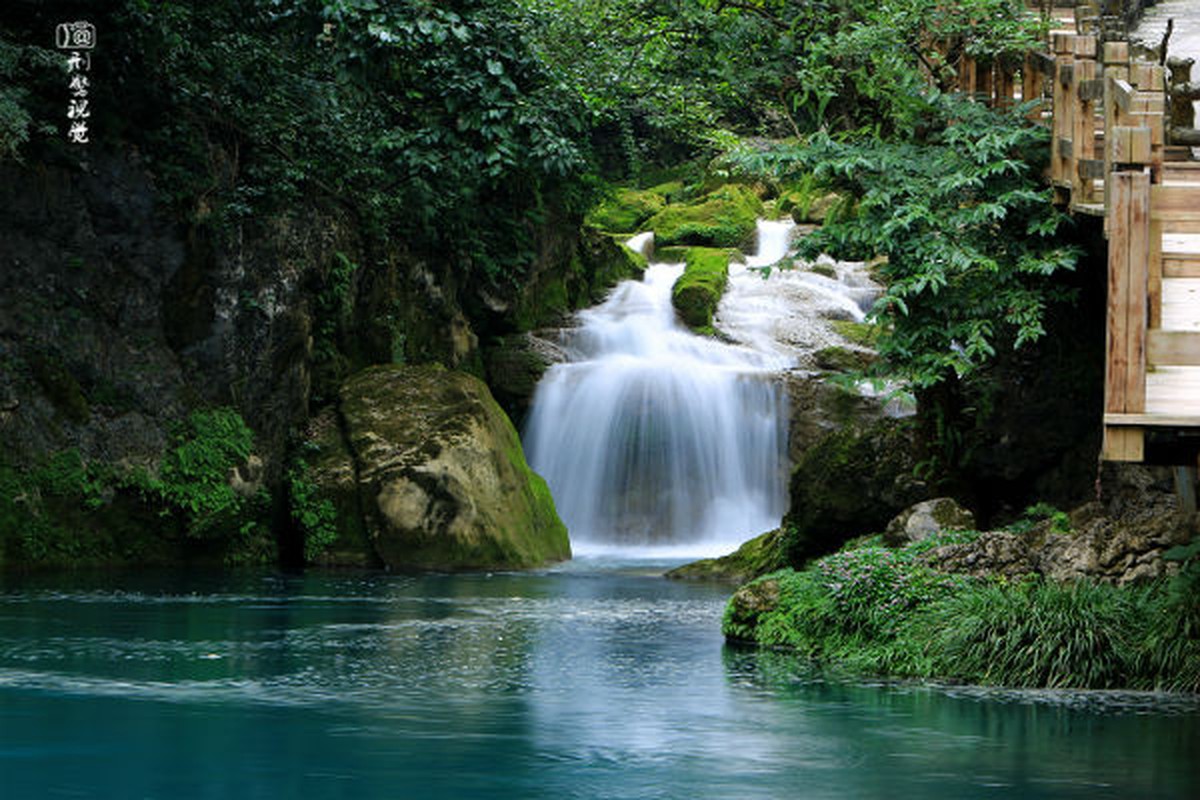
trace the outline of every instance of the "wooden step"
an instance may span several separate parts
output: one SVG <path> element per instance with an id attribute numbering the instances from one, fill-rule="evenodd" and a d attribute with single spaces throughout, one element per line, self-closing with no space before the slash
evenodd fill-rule
<path id="1" fill-rule="evenodd" d="M 1164 251 L 1162 255 L 1163 278 L 1200 278 L 1200 252 L 1193 253 Z"/>
<path id="2" fill-rule="evenodd" d="M 1200 427 L 1200 415 L 1137 414 L 1104 414 L 1104 424 L 1110 426 L 1159 427 L 1182 428 Z"/>

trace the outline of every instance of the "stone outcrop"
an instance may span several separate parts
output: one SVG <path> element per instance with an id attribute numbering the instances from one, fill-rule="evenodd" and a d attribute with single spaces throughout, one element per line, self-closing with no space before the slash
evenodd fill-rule
<path id="1" fill-rule="evenodd" d="M 405 570 L 449 570 L 534 567 L 570 557 L 566 528 L 558 518 L 546 484 L 526 464 L 515 429 L 481 381 L 467 374 L 434 367 L 379 366 L 363 370 L 347 380 L 340 393 L 341 424 L 349 448 L 327 446 L 311 474 L 323 497 L 333 501 L 338 510 L 339 539 L 334 552 L 370 546 L 361 559 L 377 558 L 391 568 Z"/>
<path id="2" fill-rule="evenodd" d="M 1038 574 L 1057 581 L 1091 579 L 1122 585 L 1169 575 L 1177 567 L 1162 557 L 1165 552 L 1200 535 L 1200 516 L 1180 510 L 1166 480 L 1153 469 L 1139 466 L 1107 465 L 1106 470 L 1107 503 L 1091 502 L 1072 511 L 1064 525 L 1061 519 L 1047 519 L 1023 531 L 1011 529 L 986 532 L 973 541 L 937 547 L 922 556 L 927 563 L 943 571 L 980 576 Z"/>
<path id="3" fill-rule="evenodd" d="M 884 542 L 890 546 L 897 547 L 924 540 L 940 531 L 955 529 L 972 529 L 975 524 L 974 515 L 949 497 L 940 497 L 915 504 L 898 515 L 889 523 L 884 533 Z"/>
<path id="4" fill-rule="evenodd" d="M 834 551 L 851 538 L 882 530 L 899 511 L 927 496 L 927 486 L 913 477 L 916 461 L 912 427 L 904 420 L 882 418 L 868 425 L 843 427 L 826 434 L 803 452 L 792 473 L 790 484 L 791 508 L 783 521 L 788 533 L 788 559 L 794 565 Z"/>
<path id="5" fill-rule="evenodd" d="M 742 584 L 760 576 L 787 566 L 781 528 L 760 535 L 746 542 L 733 553 L 720 557 L 699 560 L 668 571 L 665 576 L 672 579 L 723 582 Z"/>

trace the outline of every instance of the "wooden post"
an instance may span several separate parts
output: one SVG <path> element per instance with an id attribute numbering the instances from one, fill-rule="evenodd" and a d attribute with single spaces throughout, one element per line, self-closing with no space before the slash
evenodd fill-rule
<path id="1" fill-rule="evenodd" d="M 1161 184 L 1165 149 L 1166 113 L 1166 79 L 1164 67 L 1146 62 L 1137 62 L 1130 65 L 1130 82 L 1137 87 L 1134 104 L 1129 115 L 1132 124 L 1148 129 L 1150 133 L 1149 151 L 1145 163 L 1149 166 L 1151 184 Z M 1161 222 L 1152 221 L 1149 233 L 1149 247 L 1147 253 L 1147 271 L 1149 304 L 1148 327 L 1161 328 L 1162 306 L 1162 236 L 1163 230 Z"/>
<path id="2" fill-rule="evenodd" d="M 1041 110 L 1041 100 L 1043 96 L 1043 85 L 1040 72 L 1036 67 L 1033 54 L 1027 54 L 1022 68 L 1022 103 L 1037 99 L 1040 103 L 1030 111 L 1030 119 L 1034 121 L 1040 120 Z"/>
<path id="3" fill-rule="evenodd" d="M 1119 109 L 1116 102 L 1115 91 L 1115 81 L 1126 79 L 1128 75 L 1128 44 L 1124 42 L 1105 42 L 1104 47 L 1104 74 L 1105 86 L 1104 123 L 1105 127 L 1104 168 L 1105 179 L 1104 200 L 1106 210 L 1105 221 L 1105 233 L 1109 232 L 1111 192 L 1111 176 L 1113 169 L 1113 142 L 1115 129 L 1119 122 Z"/>
<path id="4" fill-rule="evenodd" d="M 1072 205 L 1091 203 L 1092 195 L 1092 178 L 1084 176 L 1080 168 L 1081 162 L 1095 160 L 1095 104 L 1092 96 L 1085 91 L 1096 76 L 1096 38 L 1092 36 L 1078 36 L 1075 41 L 1073 90 L 1070 95 L 1073 106 L 1072 113 L 1073 126 L 1071 170 L 1069 176 L 1072 183 Z"/>
<path id="5" fill-rule="evenodd" d="M 959 78 L 959 90 L 964 93 L 973 98 L 975 88 L 977 69 L 977 65 L 975 59 L 965 54 L 960 57 Z"/>
<path id="6" fill-rule="evenodd" d="M 1015 98 L 1015 78 L 1013 69 L 1006 65 L 1001 65 L 999 68 L 997 88 L 997 107 L 1001 109 L 1007 109 L 1013 106 Z"/>
<path id="7" fill-rule="evenodd" d="M 990 107 L 994 107 L 993 92 L 993 78 L 994 64 L 990 62 L 977 66 L 975 93 L 978 100 Z"/>
<path id="8" fill-rule="evenodd" d="M 1055 71 L 1053 84 L 1052 127 L 1052 155 L 1050 173 L 1051 183 L 1057 187 L 1071 187 L 1073 181 L 1071 176 L 1070 163 L 1073 150 L 1071 139 L 1073 128 L 1071 93 L 1074 66 L 1073 62 L 1074 34 L 1054 33 L 1053 38 L 1055 61 Z"/>
<path id="9" fill-rule="evenodd" d="M 1106 343 L 1105 412 L 1121 414 L 1145 413 L 1145 375 L 1147 292 L 1146 255 L 1148 250 L 1150 179 L 1145 171 L 1131 172 L 1123 171 L 1110 174 L 1111 192 L 1108 267 L 1108 301 Z M 1142 461 L 1144 456 L 1144 431 L 1136 427 L 1114 427 L 1105 425 L 1104 459 L 1121 461 Z"/>

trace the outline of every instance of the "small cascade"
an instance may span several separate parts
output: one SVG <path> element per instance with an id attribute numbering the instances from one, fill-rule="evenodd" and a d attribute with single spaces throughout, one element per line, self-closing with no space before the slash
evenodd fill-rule
<path id="1" fill-rule="evenodd" d="M 577 553 L 636 548 L 671 548 L 694 555 L 726 552 L 751 536 L 778 526 L 786 507 L 786 464 L 787 400 L 779 375 L 791 362 L 785 354 L 729 344 L 691 333 L 677 322 L 669 294 L 684 265 L 657 263 L 650 265 L 643 280 L 622 282 L 602 305 L 581 313 L 565 344 L 569 361 L 550 368 L 537 388 L 526 430 L 525 447 L 530 463 L 547 480 Z M 791 227 L 765 221 L 760 227 L 760 251 L 749 263 L 765 265 L 786 255 Z M 639 249 L 647 243 L 640 238 L 629 244 Z"/>
<path id="2" fill-rule="evenodd" d="M 536 390 L 523 439 L 530 465 L 547 480 L 577 554 L 714 555 L 727 552 L 755 534 L 777 527 L 786 508 L 788 403 L 783 378 L 789 370 L 811 368 L 813 352 L 842 342 L 828 320 L 862 321 L 880 291 L 863 264 L 836 262 L 824 256 L 809 268 L 769 269 L 788 255 L 796 228 L 792 221 L 759 221 L 758 252 L 730 266 L 730 281 L 715 318 L 724 341 L 695 335 L 677 322 L 669 293 L 684 264 L 651 263 L 643 279 L 619 284 L 604 303 L 577 315 L 578 326 L 563 335 L 567 361 L 549 368 Z M 626 243 L 634 251 L 653 254 L 653 234 L 643 233 Z"/>

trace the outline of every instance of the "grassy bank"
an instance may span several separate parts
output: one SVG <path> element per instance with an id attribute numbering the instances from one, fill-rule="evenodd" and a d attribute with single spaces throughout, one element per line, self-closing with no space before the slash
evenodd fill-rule
<path id="1" fill-rule="evenodd" d="M 1041 579 L 972 578 L 936 572 L 922 561 L 921 554 L 949 539 L 975 535 L 957 532 L 895 550 L 880 546 L 878 537 L 862 540 L 799 571 L 788 569 L 766 575 L 739 590 L 727 607 L 722 629 L 729 640 L 790 649 L 815 661 L 866 674 L 929 678 L 976 684 L 1021 687 L 1123 688 L 1200 691 L 1200 564 L 1189 562 L 1175 578 L 1148 585 L 1123 588 L 1092 582 L 1061 584 Z"/>

